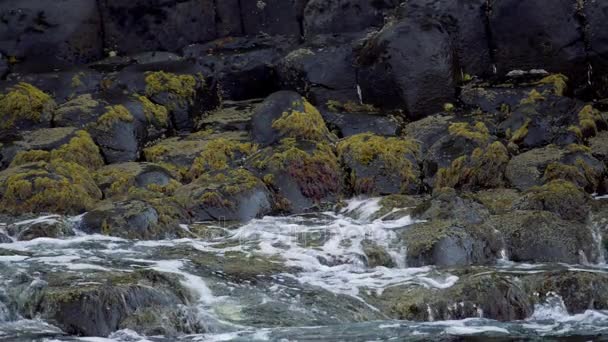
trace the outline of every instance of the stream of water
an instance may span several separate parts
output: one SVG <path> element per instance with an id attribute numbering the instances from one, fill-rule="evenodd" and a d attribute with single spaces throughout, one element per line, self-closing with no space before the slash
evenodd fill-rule
<path id="1" fill-rule="evenodd" d="M 608 337 L 608 312 L 590 310 L 576 315 L 569 315 L 560 297 L 556 296 L 535 306 L 533 315 L 524 321 L 500 322 L 480 317 L 454 321 L 413 322 L 392 320 L 368 300 L 370 294 L 378 294 L 390 287 L 400 285 L 449 288 L 460 278 L 449 270 L 440 270 L 433 267 L 410 268 L 405 263 L 405 248 L 397 240 L 397 231 L 414 223 L 409 216 L 393 220 L 373 219 L 380 206 L 377 199 L 352 200 L 343 211 L 285 217 L 266 217 L 238 227 L 209 226 L 206 238 L 157 241 L 133 241 L 98 235 L 79 234 L 69 239 L 40 238 L 0 245 L 0 288 L 0 340 L 23 341 L 169 341 L 178 339 L 184 341 L 311 341 L 316 340 L 345 341 L 399 340 L 406 337 L 413 340 L 445 339 L 461 336 L 477 336 L 485 338 L 575 338 L 592 339 L 601 336 Z M 20 273 L 33 275 L 32 287 L 37 273 L 87 274 L 112 271 L 131 272 L 137 269 L 150 269 L 177 275 L 184 287 L 190 290 L 196 299 L 191 308 L 206 333 L 176 337 L 142 336 L 128 329 L 120 330 L 105 338 L 82 338 L 67 336 L 59 329 L 39 319 L 25 320 L 2 301 L 10 280 Z M 223 274 L 222 268 L 200 268 L 190 258 L 198 253 L 215 256 L 219 261 L 233 253 L 241 255 L 263 257 L 281 266 L 280 270 L 259 281 L 252 279 L 237 282 Z M 485 270 L 519 273 L 540 273 L 557 269 L 568 269 L 580 272 L 608 272 L 607 265 L 518 264 L 510 262 L 504 254 L 503 260 Z M 393 260 L 396 267 L 369 267 L 364 259 L 363 241 L 371 241 L 385 249 Z M 44 217 L 39 220 L 52 220 L 58 217 Z"/>

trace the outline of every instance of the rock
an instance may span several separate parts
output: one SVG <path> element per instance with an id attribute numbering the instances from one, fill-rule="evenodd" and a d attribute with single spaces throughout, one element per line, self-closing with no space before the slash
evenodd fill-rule
<path id="1" fill-rule="evenodd" d="M 606 165 L 608 165 L 608 132 L 601 132 L 596 136 L 590 139 L 589 140 L 589 148 L 590 146 L 592 156 L 603 162 Z"/>
<path id="2" fill-rule="evenodd" d="M 41 162 L 29 163 L 0 172 L 0 210 L 12 214 L 19 214 L 31 212 L 46 212 L 76 215 L 92 208 L 97 201 L 101 199 L 102 194 L 86 168 L 76 163 L 59 159 L 49 162 Z"/>
<path id="3" fill-rule="evenodd" d="M 245 0 L 240 3 L 240 14 L 243 25 L 243 30 L 244 34 L 254 36 L 261 33 L 272 35 L 289 35 L 300 36 L 303 34 L 300 29 L 300 22 L 305 1 L 297 0 L 288 1 L 278 0 L 265 0 L 261 1 L 255 0 Z"/>
<path id="4" fill-rule="evenodd" d="M 357 92 L 357 72 L 355 68 L 355 58 L 351 41 L 323 42 L 313 41 L 306 46 L 292 51 L 283 58 L 276 67 L 279 80 L 283 89 L 291 89 L 310 98 L 313 103 L 318 106 L 324 106 L 330 101 L 359 103 Z"/>
<path id="5" fill-rule="evenodd" d="M 187 305 L 191 300 L 189 294 L 181 285 L 175 276 L 149 270 L 141 270 L 131 273 L 107 272 L 92 272 L 78 277 L 69 274 L 53 273 L 48 275 L 46 282 L 38 281 L 40 285 L 28 299 L 21 311 L 25 317 L 32 318 L 39 315 L 44 319 L 59 327 L 67 334 L 85 336 L 107 336 L 111 333 L 121 328 L 127 319 L 144 310 L 155 309 L 152 314 L 160 317 L 168 311 L 177 310 L 178 305 Z M 153 324 L 154 320 L 137 327 L 137 331 L 153 328 L 146 324 Z"/>
<path id="6" fill-rule="evenodd" d="M 227 131 L 246 131 L 250 130 L 253 113 L 255 107 L 249 103 L 237 103 L 233 106 L 224 108 L 219 108 L 210 112 L 206 113 L 204 117 L 199 120 L 197 126 L 198 130 L 208 130 L 224 132 Z"/>
<path id="7" fill-rule="evenodd" d="M 70 222 L 64 218 L 58 215 L 52 215 L 45 217 L 41 217 L 29 220 L 22 221 L 11 224 L 7 227 L 7 231 L 10 235 L 15 237 L 19 241 L 29 241 L 38 238 L 52 238 L 59 239 L 75 235 L 72 226 Z"/>
<path id="8" fill-rule="evenodd" d="M 3 244 L 8 243 L 12 243 L 13 241 L 9 236 L 4 233 L 0 232 L 0 243 Z"/>
<path id="9" fill-rule="evenodd" d="M 52 112 L 56 104 L 50 96 L 34 86 L 27 83 L 20 83 L 9 88 L 4 93 L 0 93 L 0 129 L 13 129 L 24 130 L 38 128 L 50 127 Z"/>
<path id="10" fill-rule="evenodd" d="M 92 94 L 83 94 L 72 99 L 58 106 L 54 112 L 53 117 L 53 124 L 58 127 L 84 127 L 88 124 L 96 121 L 98 117 L 102 115 L 105 109 L 108 104 L 104 101 L 93 97 Z"/>
<path id="11" fill-rule="evenodd" d="M 533 313 L 534 307 L 532 297 L 524 286 L 510 275 L 496 272 L 489 272 L 481 271 L 484 273 L 473 273 L 464 275 L 451 287 L 445 289 L 431 288 L 424 286 L 396 286 L 388 288 L 381 293 L 377 299 L 382 310 L 396 319 L 417 321 L 452 320 L 458 320 L 468 318 L 478 318 L 481 314 L 483 318 L 503 321 L 522 320 Z"/>
<path id="12" fill-rule="evenodd" d="M 336 113 L 327 111 L 323 111 L 322 115 L 328 127 L 340 137 L 348 137 L 368 132 L 380 136 L 397 136 L 400 130 L 400 126 L 395 118 L 385 116 L 381 116 L 376 114 L 356 113 Z"/>
<path id="13" fill-rule="evenodd" d="M 524 281 L 530 284 L 531 289 L 539 294 L 539 301 L 543 301 L 549 299 L 554 295 L 560 296 L 568 311 L 571 315 L 583 313 L 588 310 L 604 310 L 607 306 L 608 300 L 607 296 L 608 284 L 608 278 L 605 274 L 590 272 L 581 272 L 565 270 L 555 271 L 546 274 L 531 276 Z"/>
<path id="14" fill-rule="evenodd" d="M 0 51 L 0 80 L 1 78 L 2 80 L 9 70 L 9 65 L 5 55 L 3 55 Z"/>
<path id="15" fill-rule="evenodd" d="M 434 192 L 432 198 L 426 200 L 414 209 L 412 215 L 415 219 L 424 220 L 454 220 L 459 223 L 467 225 L 479 225 L 489 218 L 489 211 L 483 205 L 472 198 L 465 196 L 459 196 L 455 190 L 450 188 L 442 188 Z"/>
<path id="16" fill-rule="evenodd" d="M 476 192 L 471 195 L 474 199 L 488 209 L 491 215 L 496 215 L 505 214 L 511 211 L 514 204 L 521 198 L 521 194 L 517 190 L 513 189 L 500 188 L 498 189 L 489 189 Z"/>
<path id="17" fill-rule="evenodd" d="M 578 84 L 586 73 L 586 53 L 581 24 L 576 17 L 576 2 L 571 0 L 558 0 L 548 9 L 545 2 L 541 0 L 525 1 L 505 0 L 492 3 L 489 18 L 489 26 L 492 38 L 495 62 L 499 73 L 503 75 L 512 70 L 518 69 L 527 70 L 543 68 L 552 72 L 563 72 Z"/>
<path id="18" fill-rule="evenodd" d="M 447 134 L 449 126 L 454 118 L 448 115 L 437 114 L 412 122 L 408 123 L 403 130 L 403 135 L 409 138 L 413 138 L 420 143 L 421 152 L 424 153 L 441 137 Z"/>
<path id="19" fill-rule="evenodd" d="M 403 232 L 402 238 L 407 248 L 407 267 L 419 267 L 429 265 L 435 265 L 439 267 L 451 267 L 477 265 L 490 265 L 495 263 L 499 256 L 500 248 L 499 237 L 491 230 L 483 229 L 486 227 L 473 225 L 464 225 L 451 221 L 433 220 L 428 222 L 415 224 Z"/>
<path id="20" fill-rule="evenodd" d="M 367 133 L 349 137 L 339 142 L 337 149 L 339 159 L 350 174 L 350 188 L 356 194 L 373 194 L 382 195 L 403 193 L 408 194 L 416 194 L 421 190 L 420 177 L 420 170 L 418 165 L 419 147 L 415 140 L 398 138 L 386 138 Z"/>
<path id="21" fill-rule="evenodd" d="M 44 152 L 56 149 L 65 144 L 69 143 L 70 139 L 76 135 L 76 129 L 72 127 L 67 127 L 63 128 L 45 128 L 33 131 L 26 131 L 21 133 L 21 139 L 6 144 L 0 147 L 2 157 L 0 159 L 0 170 L 8 167 L 17 155 L 20 160 L 15 161 L 15 164 L 23 163 L 26 156 L 30 156 L 36 153 L 43 156 Z M 28 151 L 35 151 L 37 152 L 25 153 Z"/>
<path id="22" fill-rule="evenodd" d="M 574 184 L 568 181 L 562 180 L 554 180 L 542 186 L 529 189 L 525 195 L 518 201 L 514 203 L 514 209 L 521 210 L 542 210 L 551 212 L 563 219 L 577 221 L 584 223 L 588 221 L 590 210 L 590 196 Z"/>
<path id="23" fill-rule="evenodd" d="M 325 142 L 297 141 L 293 139 L 283 139 L 279 145 L 265 148 L 247 160 L 246 167 L 251 170 L 263 180 L 275 194 L 275 212 L 281 212 L 300 213 L 315 209 L 320 210 L 329 203 L 335 202 L 343 187 L 342 183 L 344 177 L 337 158 L 332 148 Z"/>
<path id="24" fill-rule="evenodd" d="M 191 183 L 176 190 L 175 196 L 179 203 L 185 207 L 195 221 L 236 221 L 245 222 L 269 213 L 271 209 L 271 196 L 264 183 L 247 170 L 243 169 L 237 169 L 204 174 Z"/>
<path id="25" fill-rule="evenodd" d="M 574 264 L 587 262 L 593 262 L 597 259 L 597 249 L 594 244 L 591 229 L 584 224 L 573 221 L 565 221 L 555 214 L 544 211 L 522 211 L 516 210 L 502 215 L 492 216 L 488 223 L 503 235 L 509 260 L 517 262 L 560 262 Z"/>
<path id="26" fill-rule="evenodd" d="M 552 144 L 546 147 L 538 149 L 534 149 L 514 157 L 507 166 L 505 174 L 511 185 L 520 190 L 526 190 L 532 187 L 542 185 L 543 183 L 558 179 L 563 179 L 572 182 L 578 186 L 585 189 L 589 192 L 595 192 L 600 185 L 605 173 L 605 167 L 603 163 L 593 157 L 585 146 L 571 145 L 566 149 L 560 149 Z"/>
<path id="27" fill-rule="evenodd" d="M 134 161 L 138 159 L 140 155 L 143 142 L 141 141 L 139 131 L 140 125 L 129 109 L 123 105 L 106 106 L 106 112 L 98 118 L 98 120 L 87 128 L 101 149 L 105 159 L 109 163 L 114 163 Z"/>
<path id="28" fill-rule="evenodd" d="M 386 267 L 391 268 L 396 266 L 395 262 L 392 258 L 390 254 L 381 246 L 377 244 L 371 240 L 363 240 L 361 243 L 363 251 L 365 255 L 368 267 L 372 268 L 379 267 Z"/>
<path id="29" fill-rule="evenodd" d="M 0 27 L 0 51 L 19 60 L 49 68 L 53 65 L 66 65 L 91 62 L 101 57 L 103 46 L 100 14 L 95 0 L 62 0 L 57 2 L 52 6 L 33 0 L 11 0 L 3 2 L 0 6 L 0 16 L 4 18 Z"/>
<path id="30" fill-rule="evenodd" d="M 356 32 L 370 29 L 375 26 L 380 27 L 384 24 L 385 18 L 385 12 L 397 5 L 397 1 L 389 0 L 374 1 L 366 0 L 312 0 L 307 2 L 304 12 L 304 32 L 306 36 L 313 36 L 319 34 L 331 34 L 351 32 Z"/>
<path id="31" fill-rule="evenodd" d="M 591 77 L 592 85 L 596 93 L 598 98 L 604 98 L 608 93 L 608 79 L 606 76 L 606 70 L 608 70 L 608 55 L 607 32 L 603 29 L 604 17 L 608 9 L 608 4 L 598 1 L 584 2 L 582 12 L 587 24 L 585 28 L 585 37 L 589 46 L 588 52 L 592 70 Z"/>
<path id="32" fill-rule="evenodd" d="M 362 92 L 363 101 L 388 109 L 403 109 L 409 119 L 418 119 L 441 110 L 444 103 L 453 102 L 455 95 L 455 89 L 453 63 L 453 58 L 450 47 L 450 37 L 438 22 L 431 20 L 404 20 L 394 24 L 386 25 L 379 33 L 368 41 L 358 56 L 361 67 L 359 71 L 358 79 Z"/>
<path id="33" fill-rule="evenodd" d="M 117 0 L 106 0 L 101 3 L 100 9 L 103 20 L 104 43 L 107 48 L 120 54 L 127 54 L 148 51 L 176 51 L 189 44 L 216 38 L 214 2 L 209 0 L 197 1 L 192 0 L 180 1 L 151 2 L 142 0 L 132 1 L 127 3 Z"/>
<path id="34" fill-rule="evenodd" d="M 166 169 L 159 165 L 151 163 L 141 163 L 130 162 L 126 163 L 114 164 L 106 166 L 97 171 L 95 175 L 96 182 L 106 198 L 113 198 L 117 196 L 127 195 L 132 188 L 138 188 L 146 190 L 150 190 L 165 189 L 169 187 L 176 187 L 178 183 L 173 178 L 170 172 Z"/>
<path id="35" fill-rule="evenodd" d="M 256 108 L 252 118 L 252 129 L 251 134 L 254 142 L 263 146 L 267 146 L 278 143 L 282 139 L 287 138 L 304 139 L 314 141 L 328 141 L 333 139 L 333 135 L 330 134 L 321 115 L 318 110 L 305 99 L 295 92 L 287 91 L 280 91 L 266 98 L 262 104 Z"/>
<path id="36" fill-rule="evenodd" d="M 137 200 L 129 200 L 123 202 L 103 203 L 93 209 L 84 215 L 79 225 L 79 229 L 90 234 L 100 234 L 128 239 L 149 240 L 156 240 L 179 237 L 183 232 L 177 224 L 165 224 L 161 217 L 161 213 L 157 211 L 155 207 L 150 204 Z"/>
<path id="37" fill-rule="evenodd" d="M 456 50 L 455 57 L 463 75 L 489 76 L 492 69 L 492 62 L 490 50 L 490 35 L 487 29 L 487 21 L 488 5 L 485 0 L 459 0 L 455 1 L 449 0 L 414 0 L 407 3 L 399 8 L 400 16 L 411 20 L 430 17 L 440 21 L 449 34 Z"/>

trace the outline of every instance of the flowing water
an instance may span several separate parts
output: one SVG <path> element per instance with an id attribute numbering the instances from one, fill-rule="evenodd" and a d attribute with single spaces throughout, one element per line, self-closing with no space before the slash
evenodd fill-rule
<path id="1" fill-rule="evenodd" d="M 132 241 L 104 236 L 79 234 L 64 240 L 45 238 L 0 245 L 0 301 L 0 339 L 23 341 L 167 341 L 176 339 L 162 336 L 141 336 L 127 329 L 116 332 L 106 338 L 80 338 L 67 336 L 59 329 L 39 319 L 25 320 L 6 304 L 9 282 L 21 273 L 33 276 L 30 287 L 36 287 L 39 272 L 82 275 L 111 271 L 130 272 L 139 269 L 151 269 L 176 275 L 184 286 L 197 298 L 189 309 L 205 333 L 179 336 L 182 341 L 264 341 L 268 340 L 297 341 L 329 340 L 361 341 L 414 339 L 431 340 L 477 336 L 480 340 L 510 338 L 576 338 L 591 339 L 608 335 L 608 312 L 590 311 L 575 315 L 569 315 L 560 296 L 552 296 L 534 308 L 534 314 L 524 321 L 500 322 L 481 317 L 455 321 L 412 322 L 391 320 L 368 299 L 370 294 L 380 294 L 391 286 L 406 285 L 445 288 L 453 286 L 460 278 L 449 270 L 439 270 L 432 267 L 407 268 L 403 244 L 397 241 L 397 232 L 414 223 L 409 216 L 394 220 L 383 220 L 374 216 L 379 209 L 378 199 L 352 200 L 343 211 L 285 217 L 266 217 L 239 227 L 208 226 L 204 238 L 157 241 Z M 241 281 L 234 281 L 222 267 L 204 267 L 192 261 L 192 257 L 202 253 L 217 261 L 234 254 L 264 258 L 266 268 L 280 267 L 263 278 L 254 276 Z M 606 265 L 565 265 L 517 264 L 509 261 L 504 252 L 503 257 L 494 267 L 486 268 L 497 272 L 540 273 L 556 269 L 569 269 L 581 272 L 608 272 Z M 371 241 L 385 249 L 393 260 L 395 267 L 367 267 L 363 246 L 364 241 Z M 51 216 L 38 220 L 54 220 L 60 218 Z"/>

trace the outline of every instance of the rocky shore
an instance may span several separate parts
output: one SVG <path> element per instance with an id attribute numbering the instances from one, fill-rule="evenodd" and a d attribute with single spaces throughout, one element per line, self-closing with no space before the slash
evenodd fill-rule
<path id="1" fill-rule="evenodd" d="M 8 244 L 43 238 L 65 239 L 84 232 L 132 240 L 197 239 L 209 231 L 183 228 L 207 221 L 238 226 L 256 218 L 341 210 L 350 197 L 382 197 L 376 220 L 397 220 L 409 215 L 416 223 L 398 232 L 397 240 L 406 250 L 406 266 L 457 270 L 459 281 L 447 289 L 396 286 L 365 299 L 383 312 L 381 317 L 407 320 L 460 319 L 479 316 L 504 321 L 526 319 L 546 293 L 559 293 L 570 313 L 608 309 L 608 274 L 559 271 L 523 276 L 493 271 L 479 277 L 476 272 L 505 259 L 518 263 L 602 264 L 608 238 L 608 202 L 593 198 L 608 193 L 608 78 L 608 2 L 586 0 L 408 0 L 188 0 L 176 1 L 62 0 L 49 3 L 32 0 L 8 0 L 0 3 L 0 219 L 0 242 Z M 105 336 L 122 327 L 149 329 L 160 324 L 146 309 L 169 306 L 171 332 L 200 332 L 204 327 L 178 322 L 178 307 L 194 300 L 175 278 L 158 271 L 141 271 L 129 277 L 111 272 L 101 275 L 112 287 L 94 285 L 71 294 L 64 285 L 72 280 L 51 275 L 36 303 L 19 303 L 18 312 L 27 317 L 44 316 L 69 334 Z M 236 283 L 250 279 L 237 254 L 231 262 L 207 259 L 187 252 L 199 267 L 232 267 Z M 384 246 L 362 244 L 367 267 L 398 268 Z M 122 297 L 126 301 L 113 313 L 83 312 L 82 298 L 107 306 Z M 262 258 L 253 271 L 269 276 L 284 273 L 284 266 Z M 57 213 L 58 219 L 15 224 L 26 219 Z M 72 320 L 82 314 L 100 319 L 101 324 Z M 380 319 L 368 312 L 364 320 Z"/>

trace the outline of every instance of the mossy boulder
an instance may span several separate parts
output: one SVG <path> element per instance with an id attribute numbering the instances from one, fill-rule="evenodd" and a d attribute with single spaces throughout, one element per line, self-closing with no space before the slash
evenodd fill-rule
<path id="1" fill-rule="evenodd" d="M 608 132 L 601 132 L 596 136 L 590 139 L 589 140 L 589 145 L 592 155 L 596 158 L 601 161 L 606 165 L 608 165 Z"/>
<path id="2" fill-rule="evenodd" d="M 474 198 L 466 194 L 460 195 L 452 188 L 442 188 L 434 192 L 432 197 L 427 199 L 420 204 L 413 210 L 412 215 L 415 219 L 426 220 L 455 220 L 460 223 L 474 225 L 480 224 L 489 218 L 490 214 L 487 208 Z"/>
<path id="3" fill-rule="evenodd" d="M 88 129 L 91 134 L 97 143 L 101 147 L 104 157 L 108 163 L 113 163 L 134 161 L 139 158 L 141 151 L 141 142 L 138 130 L 139 124 L 129 109 L 123 105 L 107 106 L 105 113 L 97 118 L 96 122 L 90 125 Z"/>
<path id="4" fill-rule="evenodd" d="M 121 329 L 126 320 L 145 309 L 155 309 L 155 315 L 162 316 L 168 311 L 176 310 L 179 305 L 186 305 L 191 302 L 191 295 L 181 285 L 177 276 L 150 270 L 141 270 L 129 273 L 111 272 L 97 272 L 79 276 L 62 273 L 52 273 L 45 276 L 45 281 L 27 301 L 20 307 L 22 316 L 29 318 L 40 317 L 59 327 L 68 334 L 84 336 L 106 336 L 115 331 Z M 135 328 L 141 332 L 151 328 L 147 323 Z"/>
<path id="5" fill-rule="evenodd" d="M 494 272 L 483 272 L 479 273 L 474 271 L 469 274 L 463 274 L 454 286 L 444 289 L 409 285 L 391 287 L 385 290 L 381 294 L 371 298 L 370 301 L 377 301 L 379 307 L 390 316 L 396 319 L 416 321 L 454 320 L 480 317 L 502 321 L 508 321 L 525 319 L 533 313 L 534 305 L 531 295 L 523 283 L 511 275 Z"/>
<path id="6" fill-rule="evenodd" d="M 20 241 L 29 241 L 38 238 L 63 238 L 75 235 L 72 224 L 65 218 L 58 216 L 53 216 L 45 219 L 38 219 L 28 220 L 9 225 L 6 231 Z"/>
<path id="7" fill-rule="evenodd" d="M 472 198 L 489 210 L 490 214 L 495 215 L 505 214 L 512 210 L 513 206 L 522 196 L 520 192 L 515 189 L 502 188 L 492 189 L 483 190 L 470 194 L 465 195 Z"/>
<path id="8" fill-rule="evenodd" d="M 419 142 L 421 151 L 423 154 L 438 140 L 442 137 L 448 134 L 448 129 L 454 119 L 452 116 L 443 114 L 437 114 L 415 121 L 411 122 L 405 125 L 402 132 L 404 136 L 414 139 Z"/>
<path id="9" fill-rule="evenodd" d="M 39 162 L 29 163 L 0 172 L 0 203 L 1 211 L 13 214 L 18 214 L 32 212 L 50 212 L 64 214 L 79 214 L 92 208 L 102 195 L 89 172 L 86 168 L 78 164 L 57 159 L 50 162 Z"/>
<path id="10" fill-rule="evenodd" d="M 497 141 L 491 144 L 484 149 L 476 148 L 470 156 L 463 156 L 453 160 L 449 167 L 441 168 L 437 171 L 435 183 L 436 188 L 448 187 L 464 189 L 496 188 L 505 186 L 505 170 L 509 161 L 510 157 L 506 147 L 502 143 Z"/>
<path id="11" fill-rule="evenodd" d="M 317 109 L 304 98 L 297 93 L 289 91 L 281 91 L 271 95 L 265 99 L 263 103 L 256 108 L 252 118 L 252 137 L 254 142 L 264 147 L 278 143 L 285 138 L 290 138 L 317 141 L 323 141 L 327 142 L 336 139 L 329 131 L 321 115 Z"/>
<path id="12" fill-rule="evenodd" d="M 418 163 L 419 151 L 419 146 L 417 142 L 411 139 L 393 137 L 387 138 L 368 133 L 363 133 L 346 138 L 338 143 L 337 150 L 340 161 L 350 173 L 350 182 L 351 190 L 356 194 L 369 194 L 384 195 L 401 193 L 406 194 L 415 194 L 421 191 L 420 170 Z"/>
<path id="13" fill-rule="evenodd" d="M 561 262 L 573 264 L 596 261 L 598 256 L 591 229 L 584 224 L 576 221 L 565 221 L 555 214 L 547 211 L 515 210 L 505 214 L 492 216 L 486 223 L 500 232 L 504 238 L 506 252 L 509 259 L 516 262 Z"/>
<path id="14" fill-rule="evenodd" d="M 84 94 L 73 98 L 57 107 L 53 113 L 53 124 L 58 127 L 83 127 L 90 123 L 95 122 L 99 116 L 103 114 L 107 105 L 107 102 L 98 98 L 92 94 Z"/>
<path id="15" fill-rule="evenodd" d="M 228 138 L 220 137 L 213 139 L 209 139 L 205 148 L 194 160 L 189 174 L 190 178 L 194 179 L 208 172 L 219 171 L 240 166 L 246 158 L 257 152 L 257 145 L 250 143 Z"/>
<path id="16" fill-rule="evenodd" d="M 589 218 L 591 197 L 582 189 L 570 182 L 565 180 L 555 180 L 540 186 L 534 187 L 528 190 L 522 198 L 514 204 L 514 208 L 520 210 L 542 210 L 554 213 L 564 220 L 573 220 L 585 223 Z"/>
<path id="17" fill-rule="evenodd" d="M 371 240 L 365 240 L 361 241 L 361 246 L 366 259 L 367 266 L 372 268 L 379 267 L 386 267 L 391 268 L 396 266 L 396 264 L 389 252 L 382 246 L 378 244 Z"/>
<path id="18" fill-rule="evenodd" d="M 254 110 L 253 106 L 246 103 L 240 103 L 233 107 L 218 108 L 207 113 L 198 121 L 196 127 L 201 130 L 226 131 L 245 131 L 250 129 Z"/>
<path id="19" fill-rule="evenodd" d="M 343 187 L 343 175 L 337 158 L 331 146 L 327 144 L 309 141 L 297 141 L 291 137 L 281 141 L 279 145 L 265 148 L 247 160 L 246 166 L 262 179 L 275 194 L 275 210 L 297 213 L 322 207 L 328 203 L 335 203 L 339 196 Z"/>
<path id="20" fill-rule="evenodd" d="M 166 169 L 159 165 L 151 163 L 145 163 L 127 162 L 129 163 L 111 164 L 100 169 L 93 175 L 99 187 L 103 192 L 106 198 L 110 198 L 115 199 L 128 197 L 131 192 L 135 189 L 139 189 L 167 193 L 181 185 L 174 180 L 170 172 Z"/>
<path id="21" fill-rule="evenodd" d="M 106 202 L 99 205 L 84 215 L 80 223 L 78 228 L 83 231 L 90 234 L 101 234 L 129 239 L 148 240 L 156 240 L 180 237 L 186 234 L 177 223 L 169 224 L 165 224 L 161 219 L 162 214 L 152 205 L 142 201 L 136 200 L 129 200 L 121 202 Z"/>
<path id="22" fill-rule="evenodd" d="M 145 95 L 156 104 L 164 106 L 169 112 L 176 129 L 181 130 L 190 130 L 194 125 L 194 119 L 198 117 L 198 110 L 200 106 L 198 95 L 205 85 L 205 81 L 202 77 L 188 74 L 177 74 L 161 71 L 155 71 L 145 73 Z"/>
<path id="23" fill-rule="evenodd" d="M 407 247 L 407 266 L 412 267 L 419 267 L 429 265 L 435 265 L 439 267 L 451 267 L 477 265 L 493 265 L 499 257 L 501 245 L 499 236 L 491 229 L 480 225 L 469 225 L 447 220 L 432 220 L 424 223 L 417 223 L 407 228 L 401 235 L 403 242 Z"/>
<path id="24" fill-rule="evenodd" d="M 50 127 L 52 116 L 52 112 L 55 106 L 55 103 L 50 95 L 30 84 L 21 82 L 10 88 L 5 92 L 0 94 L 0 129 L 26 129 Z"/>
<path id="25" fill-rule="evenodd" d="M 175 198 L 190 214 L 195 221 L 238 221 L 245 222 L 270 212 L 271 206 L 271 196 L 265 184 L 250 172 L 244 169 L 235 169 L 212 172 L 203 174 L 191 183 L 177 189 L 175 193 Z"/>

